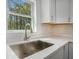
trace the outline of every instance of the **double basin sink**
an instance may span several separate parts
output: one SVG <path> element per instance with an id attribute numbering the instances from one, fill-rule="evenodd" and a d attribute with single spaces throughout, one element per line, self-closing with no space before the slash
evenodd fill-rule
<path id="1" fill-rule="evenodd" d="M 19 44 L 13 45 L 10 46 L 16 55 L 20 58 L 24 58 L 33 54 L 46 48 L 53 45 L 53 44 L 45 42 L 39 40 L 37 41 L 31 41 L 33 42 Z"/>

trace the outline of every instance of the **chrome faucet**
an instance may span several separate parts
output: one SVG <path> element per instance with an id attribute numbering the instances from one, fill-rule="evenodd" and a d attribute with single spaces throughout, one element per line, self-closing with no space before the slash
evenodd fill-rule
<path id="1" fill-rule="evenodd" d="M 31 34 L 32 32 L 32 28 L 30 24 L 28 22 L 25 26 L 25 36 L 24 40 L 26 40 L 30 38 L 32 36 L 27 34 Z"/>

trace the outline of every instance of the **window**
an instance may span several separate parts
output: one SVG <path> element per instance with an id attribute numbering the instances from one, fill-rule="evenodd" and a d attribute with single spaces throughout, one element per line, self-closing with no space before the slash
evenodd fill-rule
<path id="1" fill-rule="evenodd" d="M 29 23 L 31 26 L 32 24 L 31 25 L 32 21 L 32 7 L 31 3 L 28 3 L 27 0 L 8 0 L 8 7 L 9 11 L 8 24 L 8 30 L 24 30 L 25 28 L 25 24 Z"/>

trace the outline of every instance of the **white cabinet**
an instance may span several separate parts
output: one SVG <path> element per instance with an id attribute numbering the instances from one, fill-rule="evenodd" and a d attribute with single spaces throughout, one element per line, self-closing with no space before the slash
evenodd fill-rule
<path id="1" fill-rule="evenodd" d="M 68 42 L 67 44 L 59 49 L 54 53 L 51 54 L 44 59 L 68 59 L 68 54 L 69 56 L 68 52 L 69 54 L 68 49 Z"/>
<path id="2" fill-rule="evenodd" d="M 72 23 L 73 21 L 73 0 L 56 0 L 56 23 Z"/>
<path id="3" fill-rule="evenodd" d="M 55 51 L 57 52 L 53 54 L 53 53 L 45 58 L 46 59 L 63 59 L 63 52 L 64 52 L 63 48 L 61 48 L 57 51 Z"/>
<path id="4" fill-rule="evenodd" d="M 50 9 L 51 5 L 50 2 L 52 0 L 41 0 L 41 18 L 42 22 L 47 22 L 51 21 L 51 13 Z"/>
<path id="5" fill-rule="evenodd" d="M 64 45 L 66 46 L 63 46 L 63 47 L 59 49 L 55 52 L 46 57 L 45 59 L 73 59 L 73 43 L 71 42 L 68 43 Z"/>
<path id="6" fill-rule="evenodd" d="M 72 23 L 73 19 L 73 0 L 41 0 L 41 18 L 42 22 L 53 23 Z"/>
<path id="7" fill-rule="evenodd" d="M 71 41 L 69 44 L 69 59 L 73 59 L 73 43 Z"/>
<path id="8" fill-rule="evenodd" d="M 56 0 L 56 23 L 65 23 L 69 22 L 69 0 Z"/>

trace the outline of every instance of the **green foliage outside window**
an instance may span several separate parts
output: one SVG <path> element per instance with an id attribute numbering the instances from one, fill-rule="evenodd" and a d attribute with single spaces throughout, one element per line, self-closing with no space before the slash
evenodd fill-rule
<path id="1" fill-rule="evenodd" d="M 15 13 L 24 15 L 28 16 L 27 15 L 31 17 L 31 4 L 27 3 L 26 0 L 8 0 L 8 5 L 9 11 Z M 8 29 L 11 30 L 19 30 L 23 29 L 21 30 L 25 29 L 25 24 L 27 23 L 31 24 L 31 18 L 27 17 L 23 17 L 18 15 L 9 14 L 8 23 Z M 28 25 L 28 27 L 29 27 L 29 26 Z"/>

